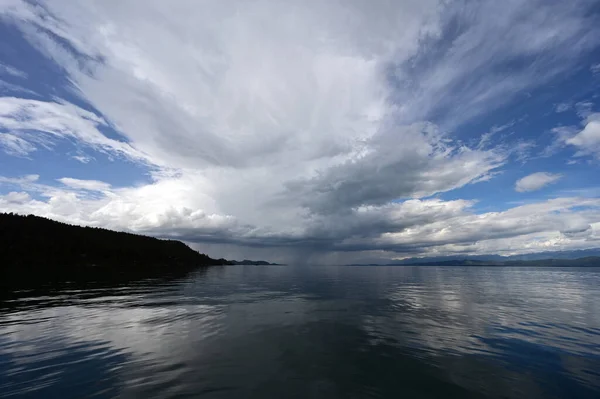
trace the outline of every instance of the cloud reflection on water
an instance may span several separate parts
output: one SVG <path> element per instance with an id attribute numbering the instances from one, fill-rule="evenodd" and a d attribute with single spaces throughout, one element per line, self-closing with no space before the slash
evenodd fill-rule
<path id="1" fill-rule="evenodd" d="M 367 268 L 223 267 L 173 281 L 110 289 L 61 292 L 34 300 L 21 297 L 0 312 L 0 371 L 12 380 L 0 386 L 0 393 L 25 394 L 25 389 L 35 387 L 39 398 L 82 381 L 79 388 L 72 391 L 75 398 L 87 389 L 105 397 L 171 397 L 204 393 L 209 397 L 274 397 L 291 393 L 292 397 L 319 397 L 386 396 L 412 392 L 423 397 L 435 397 L 442 391 L 461 397 L 479 394 L 510 397 L 562 397 L 570 392 L 579 397 L 592 397 L 600 391 L 600 334 L 600 270 L 499 268 L 419 268 L 413 267 Z M 94 378 L 102 383 L 89 385 Z"/>

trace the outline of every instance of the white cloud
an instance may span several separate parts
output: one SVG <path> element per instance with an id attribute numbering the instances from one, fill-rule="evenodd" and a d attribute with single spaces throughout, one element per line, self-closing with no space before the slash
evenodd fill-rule
<path id="1" fill-rule="evenodd" d="M 600 73 L 600 63 L 599 63 L 591 66 L 590 69 L 593 74 L 597 74 Z"/>
<path id="2" fill-rule="evenodd" d="M 83 180 L 64 177 L 66 178 L 61 178 L 56 180 L 67 186 L 75 189 L 79 189 L 93 191 L 105 191 L 110 190 L 111 186 L 107 183 L 95 180 Z"/>
<path id="3" fill-rule="evenodd" d="M 12 184 L 17 185 L 25 185 L 33 183 L 39 180 L 39 175 L 35 174 L 29 174 L 31 175 L 26 175 L 22 177 L 10 177 L 0 176 L 0 183 Z"/>
<path id="4" fill-rule="evenodd" d="M 265 249 L 254 253 L 282 261 L 311 260 L 317 262 L 332 258 L 327 253 L 366 251 L 380 251 L 389 258 L 395 254 L 434 255 L 458 253 L 501 253 L 508 254 L 554 250 L 587 248 L 600 245 L 600 198 L 559 198 L 515 207 L 502 212 L 474 213 L 471 209 L 475 202 L 466 200 L 444 201 L 438 199 L 412 200 L 380 206 L 362 206 L 344 213 L 308 216 L 302 223 L 289 226 L 260 226 L 243 223 L 236 217 L 215 212 L 209 206 L 205 209 L 193 208 L 194 204 L 201 202 L 188 177 L 168 179 L 137 188 L 110 188 L 101 182 L 72 179 L 60 179 L 68 184 L 61 188 L 39 184 L 33 176 L 20 179 L 0 179 L 7 184 L 17 185 L 37 194 L 38 200 L 13 193 L 0 197 L 0 209 L 8 212 L 31 213 L 77 224 L 99 226 L 181 239 L 193 243 L 214 243 L 212 249 L 217 253 L 230 244 Z M 281 254 L 276 248 L 298 247 L 300 251 Z M 102 190 L 100 195 L 88 195 L 89 190 Z M 348 262 L 350 257 L 340 256 L 337 261 Z"/>
<path id="5" fill-rule="evenodd" d="M 507 130 L 515 125 L 515 120 L 500 126 L 496 125 L 492 126 L 492 127 L 489 131 L 484 133 L 480 135 L 478 146 L 477 144 L 477 149 L 481 150 L 482 149 L 489 148 L 491 143 L 492 138 L 498 134 Z"/>
<path id="6" fill-rule="evenodd" d="M 93 160 L 93 158 L 87 155 L 81 154 L 76 155 L 72 156 L 72 158 L 84 164 L 86 164 Z"/>
<path id="7" fill-rule="evenodd" d="M 161 234 L 168 234 L 187 229 L 197 229 L 199 234 L 219 233 L 220 229 L 237 227 L 235 218 L 200 209 L 195 206 L 202 195 L 195 192 L 194 185 L 201 181 L 184 178 L 159 180 L 155 183 L 139 187 L 125 188 L 113 188 L 109 183 L 93 180 L 83 180 L 65 177 L 57 180 L 64 185 L 59 187 L 38 183 L 38 176 L 34 175 L 20 178 L 12 178 L 0 177 L 0 184 L 19 187 L 30 192 L 34 192 L 42 199 L 32 199 L 27 202 L 16 204 L 6 198 L 0 202 L 0 210 L 9 212 L 30 213 L 62 221 L 85 225 L 103 226 L 120 230 L 127 230 Z M 206 204 L 211 200 L 206 198 Z"/>
<path id="8" fill-rule="evenodd" d="M 592 112 L 594 104 L 587 102 L 578 104 L 578 113 L 583 120 L 581 124 L 584 127 L 576 126 L 563 126 L 557 127 L 551 130 L 557 135 L 556 141 L 546 150 L 550 153 L 561 147 L 570 146 L 577 149 L 575 157 L 589 156 L 593 156 L 600 159 L 600 113 Z"/>
<path id="9" fill-rule="evenodd" d="M 49 102 L 11 97 L 0 97 L 0 129 L 8 130 L 6 142 L 10 140 L 20 145 L 13 145 L 13 149 L 20 147 L 22 152 L 28 153 L 35 150 L 35 144 L 43 146 L 51 145 L 53 139 L 74 138 L 96 150 L 126 157 L 139 161 L 147 160 L 147 156 L 127 143 L 108 138 L 98 130 L 99 126 L 108 124 L 104 119 L 93 113 L 71 104 L 55 102 Z"/>
<path id="10" fill-rule="evenodd" d="M 563 177 L 561 174 L 554 174 L 546 172 L 538 172 L 529 175 L 518 180 L 515 185 L 515 190 L 518 192 L 524 192 L 535 191 L 540 189 L 548 185 L 556 182 Z"/>
<path id="11" fill-rule="evenodd" d="M 213 1 L 145 2 L 141 7 L 138 1 L 47 2 L 43 9 L 24 1 L 12 0 L 0 6 L 0 15 L 21 30 L 26 39 L 65 71 L 70 91 L 90 107 L 77 106 L 62 99 L 46 101 L 9 97 L 0 97 L 0 129 L 29 146 L 20 153 L 42 147 L 52 149 L 55 143 L 66 138 L 90 149 L 152 166 L 152 183 L 118 189 L 105 182 L 62 178 L 59 188 L 26 181 L 23 190 L 37 192 L 42 198 L 19 205 L 17 209 L 72 222 L 184 237 L 190 240 L 273 246 L 291 245 L 351 248 L 377 244 L 377 236 L 423 225 L 435 230 L 430 219 L 460 212 L 468 214 L 468 201 L 435 203 L 422 198 L 492 178 L 513 157 L 525 159 L 532 143 L 520 141 L 499 146 L 492 136 L 512 124 L 495 127 L 472 148 L 455 138 L 451 130 L 564 73 L 600 41 L 599 29 L 587 12 L 593 1 L 556 2 L 530 1 L 455 3 L 435 0 L 376 3 L 367 0 L 335 1 Z M 122 138 L 117 140 L 103 134 L 112 127 Z M 393 201 L 409 198 L 416 200 L 395 206 Z M 408 210 L 412 206 L 426 219 L 422 220 Z M 523 65 L 503 74 L 508 64 Z M 90 157 L 68 154 L 83 163 Z"/>
<path id="12" fill-rule="evenodd" d="M 9 192 L 9 193 L 5 195 L 2 197 L 6 202 L 16 204 L 21 204 L 26 202 L 30 200 L 31 198 L 28 193 L 24 192 Z"/>
<path id="13" fill-rule="evenodd" d="M 574 146 L 579 149 L 579 154 L 592 154 L 600 158 L 600 113 L 594 113 L 587 116 L 584 128 L 573 136 L 567 139 L 566 138 L 566 143 Z"/>
<path id="14" fill-rule="evenodd" d="M 6 153 L 10 155 L 21 156 L 26 156 L 32 152 L 36 149 L 34 145 L 23 139 L 12 134 L 8 133 L 0 133 L 0 146 L 4 151 Z"/>
<path id="15" fill-rule="evenodd" d="M 420 248 L 419 252 L 431 256 L 454 254 L 501 254 L 508 255 L 537 252 L 578 249 L 596 247 L 600 244 L 600 199 L 560 198 L 553 200 L 545 201 L 516 207 L 503 212 L 492 212 L 480 214 L 472 214 L 463 212 L 452 218 L 439 220 L 410 228 L 400 232 L 382 234 L 371 247 L 390 250 L 406 247 Z"/>

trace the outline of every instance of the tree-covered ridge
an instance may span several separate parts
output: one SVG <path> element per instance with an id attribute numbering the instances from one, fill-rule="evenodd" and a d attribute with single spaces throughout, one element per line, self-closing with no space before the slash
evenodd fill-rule
<path id="1" fill-rule="evenodd" d="M 66 270 L 99 268 L 122 269 L 139 269 L 137 270 L 164 268 L 189 268 L 199 266 L 218 265 L 229 264 L 225 259 L 213 259 L 192 249 L 180 241 L 159 239 L 151 237 L 123 232 L 117 232 L 101 228 L 75 226 L 32 215 L 27 216 L 2 213 L 0 217 L 0 267 L 4 273 L 45 272 Z"/>

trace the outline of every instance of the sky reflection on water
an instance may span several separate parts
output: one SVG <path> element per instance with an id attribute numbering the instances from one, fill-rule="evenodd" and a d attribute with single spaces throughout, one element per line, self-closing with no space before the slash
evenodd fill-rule
<path id="1" fill-rule="evenodd" d="M 582 269 L 397 267 L 233 267 L 205 269 L 177 279 L 150 280 L 120 285 L 88 285 L 83 289 L 75 285 L 52 290 L 16 293 L 3 299 L 0 311 L 0 396 L 35 398 L 135 398 L 207 397 L 211 398 L 264 397 L 333 398 L 391 397 L 402 395 L 425 397 L 557 397 L 594 398 L 600 396 L 600 268 Z"/>

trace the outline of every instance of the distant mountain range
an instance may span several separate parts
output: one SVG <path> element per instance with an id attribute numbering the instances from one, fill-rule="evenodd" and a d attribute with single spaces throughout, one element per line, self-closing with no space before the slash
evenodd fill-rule
<path id="1" fill-rule="evenodd" d="M 359 264 L 351 264 L 355 266 L 361 265 L 366 266 L 473 266 L 570 266 L 581 267 L 596 266 L 600 267 L 600 249 L 588 249 L 590 250 L 539 253 L 513 256 L 488 255 L 484 256 L 440 257 L 424 258 L 412 258 L 399 261 L 394 261 L 377 263 Z"/>
<path id="2" fill-rule="evenodd" d="M 249 264 L 256 265 L 269 265 L 264 261 L 229 261 L 225 259 L 214 259 L 204 254 L 199 253 L 180 241 L 159 239 L 141 235 L 113 231 L 101 228 L 75 226 L 32 215 L 25 216 L 5 213 L 0 215 L 0 276 L 4 278 L 20 276 L 54 277 L 58 275 L 70 276 L 81 275 L 97 275 L 115 273 L 134 273 L 139 275 L 156 274 L 163 271 L 188 270 L 201 266 Z"/>

